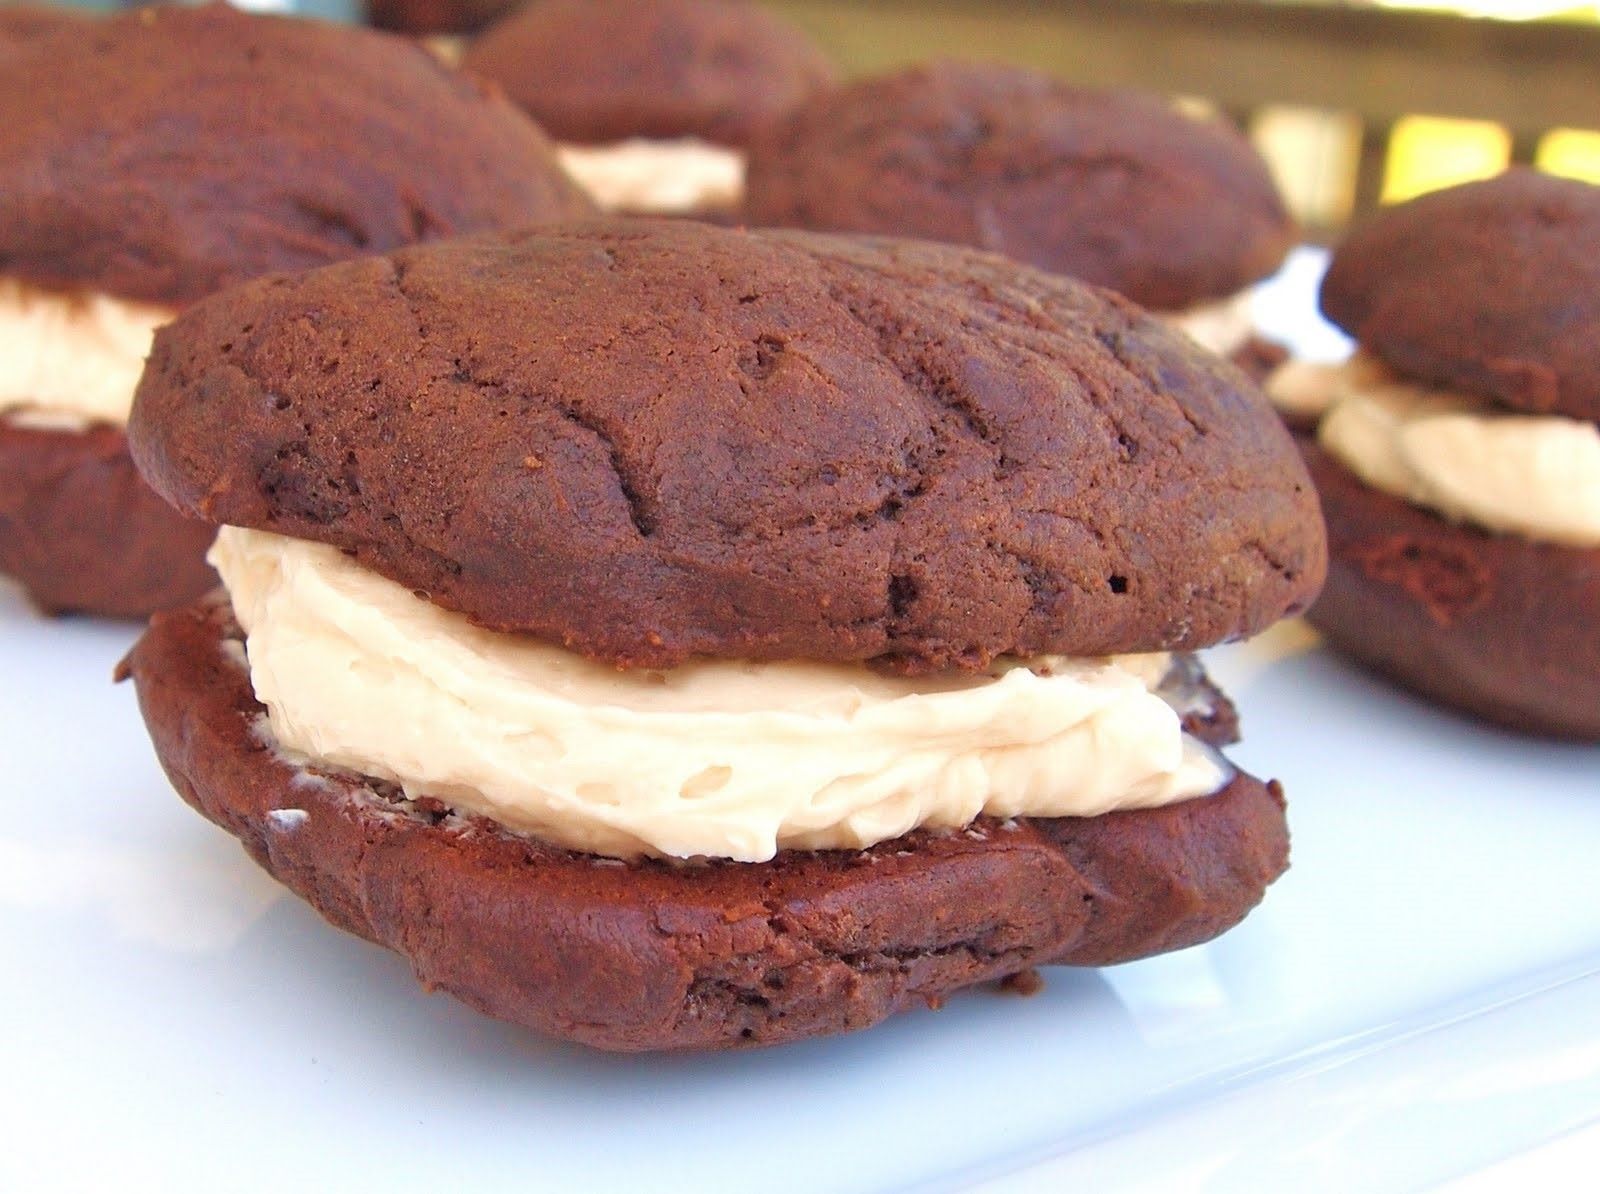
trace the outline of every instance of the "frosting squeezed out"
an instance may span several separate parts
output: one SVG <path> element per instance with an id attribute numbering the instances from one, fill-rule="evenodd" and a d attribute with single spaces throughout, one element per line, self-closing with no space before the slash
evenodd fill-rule
<path id="1" fill-rule="evenodd" d="M 1325 449 L 1370 486 L 1460 522 L 1536 540 L 1580 548 L 1600 547 L 1600 426 L 1555 415 L 1529 415 L 1504 411 L 1481 399 L 1405 381 L 1368 354 L 1358 354 L 1342 366 L 1286 364 L 1268 381 L 1268 394 L 1280 408 L 1303 418 L 1321 416 L 1316 438 Z"/>
<path id="2" fill-rule="evenodd" d="M 703 209 L 733 207 L 743 196 L 746 161 L 743 152 L 694 138 L 665 141 L 638 138 L 596 146 L 564 144 L 557 147 L 561 165 L 604 211 L 667 214 L 681 214 Z"/>
<path id="3" fill-rule="evenodd" d="M 960 828 L 979 816 L 1094 816 L 1117 809 L 1157 806 L 1214 792 L 1226 781 L 1225 763 L 1182 731 L 1179 712 L 1156 692 L 1172 666 L 1168 655 L 1012 661 L 985 673 L 910 678 L 882 675 L 860 665 L 706 660 L 663 671 L 620 671 L 527 636 L 486 631 L 360 566 L 330 546 L 224 526 L 211 554 L 245 632 L 251 679 L 277 742 L 293 753 L 397 783 L 412 797 L 427 795 L 569 848 L 623 857 L 645 854 L 764 861 L 783 848 L 862 848 L 921 827 Z"/>

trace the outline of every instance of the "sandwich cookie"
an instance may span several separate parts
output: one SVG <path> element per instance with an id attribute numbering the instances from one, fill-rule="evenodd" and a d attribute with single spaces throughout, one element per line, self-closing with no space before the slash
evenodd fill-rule
<path id="1" fill-rule="evenodd" d="M 154 330 L 195 300 L 237 282 L 276 270 L 302 269 L 433 238 L 592 211 L 556 164 L 549 143 L 531 122 L 480 84 L 451 72 L 405 40 L 320 22 L 251 16 L 220 6 L 147 9 L 41 34 L 0 73 L 0 551 L 0 570 L 19 579 L 42 610 L 135 617 L 197 595 L 216 582 L 202 557 L 212 529 L 177 514 L 145 489 L 132 471 L 122 429 Z"/>
<path id="2" fill-rule="evenodd" d="M 1279 419 L 1240 376 L 1119 297 L 963 248 L 662 222 L 575 225 L 438 244 L 245 287 L 197 305 L 159 334 L 130 425 L 135 456 L 154 487 L 189 515 L 226 524 L 212 553 L 227 589 L 158 618 L 126 662 L 162 760 L 181 795 L 335 923 L 407 955 L 421 979 L 490 1014 L 603 1048 L 633 1050 L 771 1044 L 867 1026 L 898 1010 L 1044 964 L 1104 965 L 1204 941 L 1243 918 L 1288 861 L 1281 793 L 1220 757 L 1237 721 L 1191 652 L 1257 632 L 1312 600 L 1325 568 L 1322 528 L 1304 467 Z"/>
<path id="3" fill-rule="evenodd" d="M 803 33 L 756 4 L 738 0 L 537 0 L 476 38 L 465 53 L 463 67 L 495 82 L 536 118 L 559 143 L 562 163 L 605 210 L 649 214 L 700 214 L 726 217 L 738 204 L 744 186 L 745 150 L 757 129 L 833 83 L 834 72 L 827 58 Z"/>
<path id="4" fill-rule="evenodd" d="M 1587 346 L 1600 336 L 1600 187 L 1519 170 L 1491 180 L 1441 191 L 1383 212 L 1353 232 L 1335 254 L 1320 295 L 1324 312 L 1358 341 L 1359 352 L 1342 366 L 1286 365 L 1268 389 L 1298 428 L 1330 524 L 1331 564 L 1328 588 L 1309 615 L 1330 642 L 1364 664 L 1437 701 L 1527 733 L 1600 740 L 1600 368 Z"/>

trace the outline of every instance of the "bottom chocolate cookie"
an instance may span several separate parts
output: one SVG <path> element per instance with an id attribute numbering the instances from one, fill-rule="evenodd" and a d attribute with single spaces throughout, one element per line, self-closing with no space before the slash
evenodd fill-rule
<path id="1" fill-rule="evenodd" d="M 217 584 L 217 578 L 204 559 L 216 528 L 181 515 L 146 486 L 134 469 L 123 430 L 101 424 L 82 431 L 33 429 L 0 417 L 0 571 L 19 580 L 37 607 L 48 613 L 81 613 L 141 620 L 155 610 L 193 601 Z"/>
<path id="2" fill-rule="evenodd" d="M 1461 526 L 1368 486 L 1304 436 L 1300 445 L 1322 499 L 1329 530 L 1330 564 L 1326 588 L 1307 616 L 1333 645 L 1373 669 L 1430 698 L 1522 732 L 1600 741 L 1600 551 L 1549 545 Z"/>
<path id="3" fill-rule="evenodd" d="M 864 851 L 785 852 L 769 863 L 639 861 L 627 863 L 552 847 L 427 801 L 407 801 L 392 787 L 351 773 L 299 766 L 276 750 L 252 693 L 240 633 L 225 602 L 214 599 L 157 616 L 125 662 L 162 763 L 185 800 L 240 839 L 255 860 L 339 926 L 406 955 L 424 986 L 441 988 L 489 1015 L 601 1048 L 635 1050 L 766 1045 L 866 1027 L 901 1009 L 1044 964 L 1103 965 L 1205 942 L 1239 921 L 1287 866 L 1288 840 L 1280 789 L 1239 773 L 1217 794 L 1162 808 L 1079 819 L 980 821 L 961 833 L 915 833 Z M 1232 707 L 1217 693 L 1210 712 L 1192 731 L 1218 743 L 1232 737 Z"/>

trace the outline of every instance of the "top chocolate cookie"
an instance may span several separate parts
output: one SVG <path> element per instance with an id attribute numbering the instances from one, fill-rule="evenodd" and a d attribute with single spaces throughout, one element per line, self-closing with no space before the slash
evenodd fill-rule
<path id="1" fill-rule="evenodd" d="M 1600 338 L 1600 187 L 1516 168 L 1496 178 L 1439 191 L 1383 211 L 1352 231 L 1336 252 L 1320 293 L 1323 311 L 1367 348 L 1405 375 L 1493 399 L 1518 410 L 1600 421 L 1600 363 L 1593 347 Z"/>
<path id="2" fill-rule="evenodd" d="M 129 428 L 135 460 L 158 493 L 204 519 L 330 542 L 376 570 L 493 629 L 526 631 L 621 665 L 668 666 L 691 656 L 887 661 L 909 669 L 982 665 L 998 654 L 1104 653 L 1193 648 L 1256 631 L 1306 604 L 1321 584 L 1324 547 L 1316 500 L 1287 432 L 1245 378 L 1118 297 L 975 251 L 911 242 L 731 231 L 683 221 L 587 223 L 434 245 L 233 290 L 196 306 L 158 334 Z"/>
<path id="3" fill-rule="evenodd" d="M 558 168 L 548 141 L 526 117 L 479 83 L 456 74 L 404 39 L 320 22 L 247 15 L 221 7 L 142 9 L 50 36 L 46 53 L 19 54 L 0 75 L 0 259 L 6 274 L 56 289 L 87 287 L 128 299 L 178 304 L 272 270 L 301 269 L 434 237 L 584 213 L 590 206 Z"/>
<path id="4" fill-rule="evenodd" d="M 739 0 L 539 0 L 489 30 L 469 46 L 462 66 L 499 84 L 511 98 L 536 117 L 556 140 L 577 143 L 613 142 L 633 137 L 664 139 L 691 137 L 733 146 L 745 145 L 756 129 L 832 83 L 835 74 L 826 57 L 804 34 L 755 4 Z"/>
<path id="5" fill-rule="evenodd" d="M 816 97 L 761 135 L 751 147 L 745 215 L 751 224 L 915 236 L 991 249 L 1035 266 L 1108 286 L 1155 310 L 1171 311 L 1232 294 L 1275 270 L 1294 240 L 1293 225 L 1259 155 L 1230 125 L 1187 117 L 1158 96 L 1073 87 L 1036 72 L 1002 66 L 939 62 L 865 80 Z"/>

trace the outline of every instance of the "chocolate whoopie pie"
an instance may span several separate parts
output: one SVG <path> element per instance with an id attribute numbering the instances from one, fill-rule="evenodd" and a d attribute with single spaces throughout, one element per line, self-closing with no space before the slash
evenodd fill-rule
<path id="1" fill-rule="evenodd" d="M 561 145 L 562 162 L 605 209 L 657 214 L 712 213 L 733 208 L 743 188 L 744 149 L 759 128 L 833 83 L 835 73 L 827 58 L 802 32 L 749 0 L 536 0 L 474 40 L 464 55 L 463 67 L 493 81 L 536 118 Z"/>
<path id="2" fill-rule="evenodd" d="M 182 796 L 336 924 L 405 954 L 421 979 L 490 1014 L 603 1048 L 630 1050 L 770 1044 L 867 1026 L 897 1010 L 1044 964 L 1102 965 L 1205 941 L 1241 919 L 1288 862 L 1281 792 L 1221 761 L 1237 720 L 1189 652 L 1255 632 L 1310 602 L 1326 565 L 1314 495 L 1288 433 L 1240 376 L 1118 297 L 964 248 L 660 221 L 581 224 L 432 245 L 244 287 L 199 304 L 159 333 L 130 424 L 134 455 L 155 488 L 189 515 L 225 524 L 213 553 L 229 592 L 157 617 L 126 662 L 161 759 Z"/>
<path id="3" fill-rule="evenodd" d="M 121 430 L 154 329 L 188 304 L 225 286 L 275 270 L 301 269 L 442 236 L 583 214 L 593 209 L 557 167 L 549 143 L 528 119 L 480 84 L 451 72 L 403 39 L 316 22 L 247 15 L 222 7 L 146 9 L 41 35 L 0 73 L 0 571 L 19 579 L 41 609 L 133 617 L 197 596 L 216 583 L 202 557 L 211 529 L 176 513 L 144 488 L 132 469 Z"/>
<path id="4" fill-rule="evenodd" d="M 1253 338 L 1246 288 L 1277 269 L 1295 239 L 1294 226 L 1261 157 L 1235 129 L 1221 120 L 1191 118 L 1157 95 L 1076 87 L 1034 71 L 1000 65 L 943 61 L 863 80 L 814 96 L 759 135 L 751 145 L 744 214 L 750 224 L 912 236 L 991 249 L 1037 267 L 1109 287 L 1176 321 L 1205 346 L 1260 372 L 1258 357 L 1272 349 Z"/>
<path id="5" fill-rule="evenodd" d="M 1335 254 L 1321 293 L 1322 310 L 1359 342 L 1353 361 L 1333 370 L 1287 365 L 1270 387 L 1307 429 L 1302 442 L 1328 518 L 1331 549 L 1330 581 L 1309 617 L 1332 643 L 1359 661 L 1430 698 L 1518 730 L 1579 739 L 1600 739 L 1600 372 L 1588 347 L 1600 337 L 1600 187 L 1517 169 L 1496 179 L 1445 190 L 1387 210 L 1354 231 Z"/>

